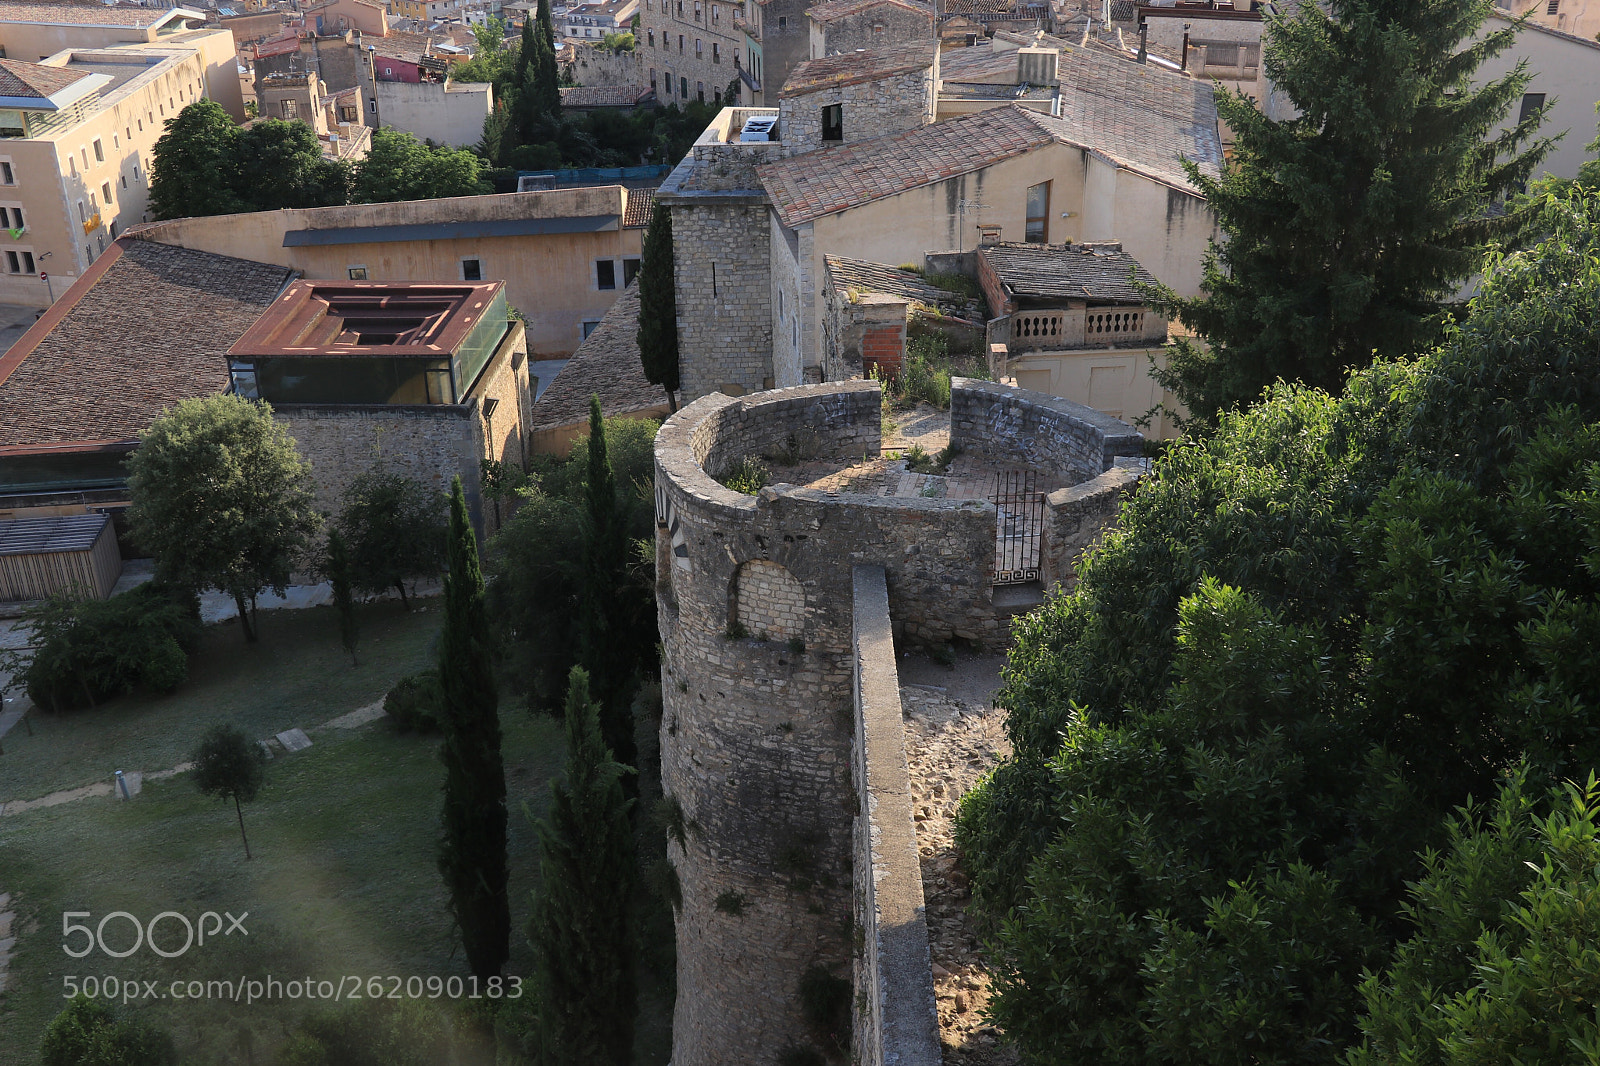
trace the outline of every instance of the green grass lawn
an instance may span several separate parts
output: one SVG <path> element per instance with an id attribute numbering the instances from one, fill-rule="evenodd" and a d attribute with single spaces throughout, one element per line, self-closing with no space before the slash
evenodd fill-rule
<path id="1" fill-rule="evenodd" d="M 466 972 L 435 863 L 442 775 L 435 738 L 397 735 L 384 719 L 352 731 L 309 728 L 378 698 L 397 677 L 425 666 L 439 613 L 406 614 L 379 605 L 365 612 L 361 668 L 340 655 L 331 610 L 265 613 L 261 645 L 246 647 L 236 626 L 216 627 L 207 637 L 188 685 L 167 700 L 123 701 L 68 716 L 41 715 L 33 737 L 19 736 L 0 758 L 1 795 L 26 797 L 99 779 L 116 767 L 154 769 L 181 762 L 209 721 L 230 716 L 260 737 L 296 725 L 308 728 L 314 747 L 269 762 L 266 788 L 244 812 L 255 860 L 245 861 L 233 808 L 199 796 L 186 776 L 150 783 L 131 804 L 97 797 L 0 818 L 0 889 L 13 893 L 20 937 L 12 959 L 10 990 L 0 997 L 0 1066 L 35 1062 L 41 1031 L 62 1006 L 64 975 L 91 975 L 167 985 L 174 980 L 277 976 L 337 981 L 341 975 L 460 976 Z M 563 757 L 559 723 L 523 712 L 520 701 L 506 698 L 501 711 L 509 797 L 513 972 L 527 972 L 529 951 L 523 931 L 537 867 L 536 841 L 521 805 L 541 816 Z M 266 1062 L 289 1026 L 320 1003 L 242 1003 L 161 999 L 129 1008 L 175 1035 L 185 1063 L 236 1062 Z M 169 961 L 143 948 L 126 958 L 69 958 L 62 952 L 62 911 L 90 911 L 92 924 L 120 909 L 146 922 L 161 911 L 246 913 L 249 935 L 217 938 Z M 132 926 L 116 918 L 105 929 L 114 949 L 132 944 Z M 182 943 L 181 924 L 162 924 L 163 947 Z"/>

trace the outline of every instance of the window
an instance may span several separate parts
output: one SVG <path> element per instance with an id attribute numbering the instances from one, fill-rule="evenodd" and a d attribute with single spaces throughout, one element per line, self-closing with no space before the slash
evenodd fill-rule
<path id="1" fill-rule="evenodd" d="M 357 107 L 353 105 L 342 105 L 340 108 L 340 121 L 346 123 L 354 123 L 358 121 L 359 116 Z"/>
<path id="2" fill-rule="evenodd" d="M 80 155 L 84 169 L 87 171 L 89 167 L 87 149 L 83 147 L 80 147 Z"/>
<path id="3" fill-rule="evenodd" d="M 685 36 L 680 34 L 678 38 L 680 53 L 681 55 L 685 50 Z"/>
<path id="4" fill-rule="evenodd" d="M 651 91 L 656 91 L 658 87 L 657 82 L 657 73 L 655 68 L 649 68 L 649 83 Z"/>
<path id="5" fill-rule="evenodd" d="M 696 39 L 696 49 L 695 53 L 698 59 L 699 58 L 703 57 L 703 41 L 700 39 Z"/>
<path id="6" fill-rule="evenodd" d="M 103 200 L 108 207 L 114 203 L 112 192 L 112 185 L 108 182 L 104 182 L 101 187 L 102 195 Z"/>
<path id="7" fill-rule="evenodd" d="M 688 85 L 686 77 L 680 77 L 679 81 L 680 87 L 680 96 L 687 99 L 688 93 Z"/>
<path id="8" fill-rule="evenodd" d="M 677 17 L 682 18 L 684 13 L 683 4 L 683 0 L 677 0 L 676 7 Z"/>
<path id="9" fill-rule="evenodd" d="M 68 154 L 67 159 L 69 166 L 69 176 L 75 176 L 78 174 L 74 157 Z"/>
<path id="10" fill-rule="evenodd" d="M 128 186 L 127 176 L 123 175 L 120 180 L 122 188 L 126 189 Z"/>
<path id="11" fill-rule="evenodd" d="M 482 281 L 482 271 L 481 260 L 476 258 L 461 259 L 462 279 L 466 281 Z"/>
<path id="12" fill-rule="evenodd" d="M 136 119 L 136 124 L 140 132 L 142 132 L 143 124 L 143 119 Z"/>
<path id="13" fill-rule="evenodd" d="M 124 138 L 127 139 L 132 140 L 132 131 L 131 127 L 125 127 Z"/>
<path id="14" fill-rule="evenodd" d="M 285 99 L 280 101 L 281 117 L 286 120 L 298 118 L 298 101 L 293 99 Z"/>
<path id="15" fill-rule="evenodd" d="M 259 395 L 256 374 L 253 364 L 241 363 L 232 363 L 230 367 L 230 376 L 232 388 L 235 394 L 247 399 L 259 399 Z"/>
<path id="16" fill-rule="evenodd" d="M 826 141 L 843 141 L 842 104 L 825 105 L 821 110 L 821 140 Z"/>
<path id="17" fill-rule="evenodd" d="M 694 20 L 698 22 L 702 20 L 702 6 L 700 0 L 695 0 L 693 14 Z"/>
<path id="18" fill-rule="evenodd" d="M 87 222 L 87 214 L 85 210 L 84 202 L 80 199 L 76 203 L 81 225 Z"/>
<path id="19" fill-rule="evenodd" d="M 7 185 L 12 185 L 16 184 L 13 168 L 10 162 L 0 162 L 0 183 Z"/>
<path id="20" fill-rule="evenodd" d="M 114 134 L 113 137 L 113 145 L 114 149 L 120 148 L 120 138 Z"/>
<path id="21" fill-rule="evenodd" d="M 653 29 L 647 31 L 647 36 L 648 46 L 653 49 L 655 46 L 655 35 Z"/>
<path id="22" fill-rule="evenodd" d="M 366 266 L 352 266 L 347 269 L 348 280 L 359 281 L 363 281 L 368 280 L 368 274 Z"/>
<path id="23" fill-rule="evenodd" d="M 624 287 L 630 285 L 638 275 L 641 265 L 641 260 L 638 258 L 625 258 L 623 261 L 623 283 Z"/>
<path id="24" fill-rule="evenodd" d="M 697 82 L 696 85 L 698 103 L 704 103 L 704 86 L 703 82 Z"/>
<path id="25" fill-rule="evenodd" d="M 1547 8 L 1547 15 L 1558 15 L 1560 0 L 1549 0 Z"/>
<path id="26" fill-rule="evenodd" d="M 601 320 L 584 320 L 581 326 L 583 339 L 587 339 L 599 326 Z"/>
<path id="27" fill-rule="evenodd" d="M 720 47 L 717 42 L 713 42 L 712 47 L 712 62 L 720 64 Z"/>
<path id="28" fill-rule="evenodd" d="M 1030 243 L 1048 243 L 1048 220 L 1050 189 L 1049 181 L 1027 188 L 1025 231 L 1025 240 Z"/>
<path id="29" fill-rule="evenodd" d="M 871 32 L 875 37 L 881 35 L 884 29 L 884 24 L 880 23 L 874 23 L 871 28 Z"/>
<path id="30" fill-rule="evenodd" d="M 597 288 L 603 291 L 616 289 L 616 280 L 615 261 L 607 259 L 595 260 L 595 271 Z"/>
<path id="31" fill-rule="evenodd" d="M 93 141 L 93 148 L 97 162 L 104 162 L 105 158 L 103 147 L 103 141 L 98 138 Z"/>
<path id="32" fill-rule="evenodd" d="M 1542 93 L 1523 93 L 1518 120 L 1519 124 L 1526 122 L 1538 112 L 1544 106 L 1546 95 Z"/>
<path id="33" fill-rule="evenodd" d="M 787 29 L 787 16 L 779 16 L 778 21 L 778 27 L 781 32 Z"/>
<path id="34" fill-rule="evenodd" d="M 13 274 L 21 273 L 20 262 L 18 252 L 9 250 L 6 252 L 8 271 Z"/>
<path id="35" fill-rule="evenodd" d="M 716 4 L 711 4 L 711 21 L 714 26 L 720 23 L 720 6 Z"/>

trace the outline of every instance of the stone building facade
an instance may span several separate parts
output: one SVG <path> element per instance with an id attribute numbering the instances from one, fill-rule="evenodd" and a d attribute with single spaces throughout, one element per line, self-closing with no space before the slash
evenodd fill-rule
<path id="1" fill-rule="evenodd" d="M 740 399 L 707 394 L 670 418 L 656 438 L 657 600 L 663 651 L 661 748 L 664 792 L 696 829 L 668 847 L 683 895 L 677 920 L 678 978 L 673 1060 L 679 1066 L 776 1062 L 786 1049 L 820 1044 L 800 1009 L 800 981 L 819 970 L 855 985 L 854 1052 L 865 1062 L 937 1062 L 931 979 L 914 846 L 905 853 L 911 818 L 903 749 L 877 743 L 901 727 L 893 686 L 893 639 L 929 645 L 961 638 L 979 646 L 1000 647 L 1007 630 L 991 596 L 997 511 L 981 500 L 880 497 L 773 484 L 748 497 L 713 479 L 745 456 L 767 453 L 804 434 L 825 456 L 875 456 L 881 446 L 880 391 L 873 381 L 849 381 L 797 387 Z M 1058 472 L 1093 485 L 1117 456 L 1138 452 L 1141 438 L 1130 427 L 1036 394 L 957 380 L 961 416 L 951 440 L 1001 453 L 1025 444 Z M 1075 499 L 1076 536 L 1091 536 L 1129 476 L 1121 475 Z"/>
<path id="2" fill-rule="evenodd" d="M 681 107 L 689 102 L 720 103 L 729 84 L 740 75 L 737 62 L 743 47 L 742 35 L 733 22 L 742 15 L 746 4 L 724 0 L 645 0 L 638 13 L 641 22 L 635 37 L 639 68 L 645 83 L 655 89 L 661 105 L 675 104 Z"/>
<path id="3" fill-rule="evenodd" d="M 635 50 L 616 53 L 598 45 L 574 42 L 571 50 L 573 58 L 566 69 L 578 86 L 626 86 L 647 84 L 641 60 L 643 55 L 642 42 L 636 41 Z"/>
<path id="4" fill-rule="evenodd" d="M 798 66 L 778 94 L 781 133 L 790 153 L 801 153 L 838 144 L 862 141 L 910 130 L 933 121 L 938 77 L 938 52 L 932 39 L 899 46 L 867 56 L 850 54 L 806 61 Z"/>
<path id="5" fill-rule="evenodd" d="M 809 27 L 809 57 L 813 59 L 865 49 L 872 50 L 895 44 L 935 39 L 933 7 L 910 0 L 834 0 L 810 8 L 807 12 Z"/>

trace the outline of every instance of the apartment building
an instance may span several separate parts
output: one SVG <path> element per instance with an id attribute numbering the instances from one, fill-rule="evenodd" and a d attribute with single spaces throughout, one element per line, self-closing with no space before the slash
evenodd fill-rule
<path id="1" fill-rule="evenodd" d="M 639 8 L 640 0 L 604 0 L 602 2 L 574 5 L 553 15 L 553 26 L 559 39 L 579 41 L 592 44 L 602 40 L 608 34 L 628 33 L 632 18 Z"/>
<path id="2" fill-rule="evenodd" d="M 64 292 L 126 227 L 147 220 L 150 155 L 168 120 L 199 97 L 213 98 L 242 120 L 243 106 L 232 34 L 224 29 L 187 29 L 203 16 L 181 8 L 168 11 L 0 3 L 0 42 L 9 58 L 0 59 L 0 236 L 0 302 L 44 307 Z"/>
<path id="3" fill-rule="evenodd" d="M 643 0 L 636 46 L 645 78 L 662 103 L 682 105 L 689 102 L 720 103 L 731 82 L 740 76 L 744 38 L 734 20 L 745 17 L 746 3 L 717 0 Z"/>

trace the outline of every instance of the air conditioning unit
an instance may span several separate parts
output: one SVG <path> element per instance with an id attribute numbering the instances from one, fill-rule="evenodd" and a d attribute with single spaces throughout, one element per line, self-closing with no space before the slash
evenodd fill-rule
<path id="1" fill-rule="evenodd" d="M 777 116 L 756 116 L 747 119 L 740 133 L 738 140 L 742 142 L 766 142 L 776 139 L 773 133 L 777 123 Z"/>

